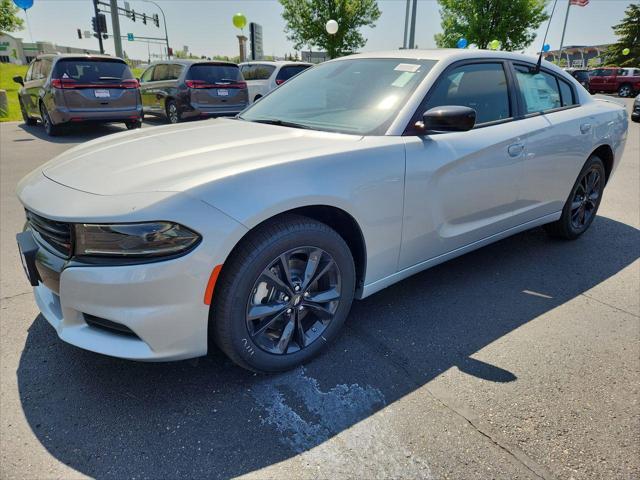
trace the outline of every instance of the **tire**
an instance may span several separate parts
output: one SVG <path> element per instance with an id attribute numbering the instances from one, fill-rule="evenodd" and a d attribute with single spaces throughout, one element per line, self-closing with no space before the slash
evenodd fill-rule
<path id="1" fill-rule="evenodd" d="M 333 340 L 345 321 L 352 303 L 355 286 L 355 270 L 353 258 L 348 246 L 340 235 L 326 225 L 306 217 L 295 215 L 283 215 L 277 219 L 264 224 L 244 238 L 225 263 L 216 286 L 209 321 L 210 336 L 224 353 L 239 366 L 257 372 L 271 373 L 288 370 L 308 361 L 321 352 L 325 345 Z M 254 320 L 250 319 L 249 312 L 258 311 L 255 307 L 270 307 L 277 306 L 270 315 L 260 315 Z M 305 286 L 304 273 L 315 258 L 317 267 L 311 281 Z M 281 279 L 290 293 L 277 285 L 264 274 Z M 290 273 L 285 273 L 283 257 Z M 267 330 L 260 334 L 261 326 Z"/>
<path id="2" fill-rule="evenodd" d="M 59 125 L 53 124 L 46 107 L 42 102 L 40 106 L 41 117 L 43 126 L 48 136 L 57 136 L 61 133 L 61 129 Z"/>
<path id="3" fill-rule="evenodd" d="M 180 113 L 176 103 L 174 100 L 169 100 L 166 104 L 166 115 L 168 122 L 172 124 L 176 124 L 181 121 L 180 117 Z"/>
<path id="4" fill-rule="evenodd" d="M 136 129 L 141 128 L 142 124 L 143 123 L 139 120 L 135 121 L 129 121 L 125 122 L 125 125 L 128 130 Z"/>
<path id="5" fill-rule="evenodd" d="M 256 97 L 254 99 L 254 103 L 258 101 L 261 97 L 262 99 L 262 95 L 256 95 Z"/>
<path id="6" fill-rule="evenodd" d="M 633 93 L 633 91 L 630 84 L 624 84 L 619 87 L 618 91 L 618 95 L 621 97 L 625 98 L 630 97 Z"/>
<path id="7" fill-rule="evenodd" d="M 23 101 L 19 99 L 19 104 L 23 120 L 25 124 L 29 126 L 33 126 L 37 124 L 37 119 L 36 119 L 29 117 L 26 111 L 22 102 Z"/>
<path id="8" fill-rule="evenodd" d="M 603 195 L 606 178 L 604 164 L 598 156 L 592 155 L 585 164 L 579 175 L 563 208 L 561 218 L 557 221 L 544 226 L 548 234 L 552 236 L 569 240 L 577 239 L 588 229 L 595 218 Z"/>

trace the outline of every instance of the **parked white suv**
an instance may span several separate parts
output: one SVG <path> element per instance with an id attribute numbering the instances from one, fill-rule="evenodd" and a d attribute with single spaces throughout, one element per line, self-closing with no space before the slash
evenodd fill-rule
<path id="1" fill-rule="evenodd" d="M 313 65 L 309 63 L 286 61 L 252 61 L 239 64 L 243 76 L 248 85 L 249 99 L 250 103 L 252 103 L 268 93 L 279 85 Z"/>

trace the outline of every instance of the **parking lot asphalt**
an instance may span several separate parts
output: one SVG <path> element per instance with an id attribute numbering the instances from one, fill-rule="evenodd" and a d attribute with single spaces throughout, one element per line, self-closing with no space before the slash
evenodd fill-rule
<path id="1" fill-rule="evenodd" d="M 24 174 L 73 145 L 123 129 L 115 126 L 81 129 L 52 141 L 37 127 L 0 123 L 1 318 L 0 323 L 0 478 L 225 478 L 245 475 L 252 478 L 491 478 L 632 479 L 640 477 L 640 135 L 640 124 L 631 124 L 624 159 L 605 192 L 599 215 L 589 232 L 573 243 L 549 239 L 541 229 L 525 232 L 419 274 L 355 304 L 342 335 L 332 347 L 310 365 L 279 376 L 259 376 L 237 368 L 218 351 L 198 360 L 159 364 L 143 364 L 104 357 L 64 344 L 38 312 L 19 262 L 14 237 L 25 220 L 14 186 Z"/>

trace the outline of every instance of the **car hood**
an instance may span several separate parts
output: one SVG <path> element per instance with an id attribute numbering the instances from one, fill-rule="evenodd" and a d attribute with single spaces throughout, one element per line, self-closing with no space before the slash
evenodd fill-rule
<path id="1" fill-rule="evenodd" d="M 286 162 L 300 161 L 311 156 L 327 154 L 345 149 L 362 138 L 358 136 L 299 129 L 228 119 L 216 119 L 194 123 L 157 127 L 116 134 L 83 144 L 67 151 L 43 166 L 43 175 L 58 183 L 85 192 L 102 195 L 112 195 L 160 191 L 183 191 L 225 177 Z"/>

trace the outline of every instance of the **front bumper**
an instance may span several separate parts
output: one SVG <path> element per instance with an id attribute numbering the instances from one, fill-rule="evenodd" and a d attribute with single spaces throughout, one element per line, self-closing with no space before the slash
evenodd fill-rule
<path id="1" fill-rule="evenodd" d="M 193 252 L 177 259 L 146 264 L 121 266 L 89 266 L 63 260 L 41 247 L 37 253 L 36 265 L 40 278 L 38 286 L 34 287 L 35 299 L 43 315 L 64 341 L 84 349 L 111 356 L 134 360 L 155 361 L 179 360 L 207 354 L 208 306 L 203 303 L 203 292 L 208 280 L 208 273 L 197 266 L 199 260 Z M 91 321 L 92 317 L 106 320 L 124 328 L 104 328 Z"/>
<path id="2" fill-rule="evenodd" d="M 184 256 L 144 263 L 116 265 L 112 262 L 88 262 L 72 258 L 68 260 L 57 255 L 34 235 L 38 248 L 35 259 L 38 276 L 34 292 L 38 307 L 62 340 L 84 349 L 111 356 L 142 361 L 170 361 L 206 355 L 208 342 L 209 305 L 203 299 L 213 267 L 224 262 L 233 247 L 247 231 L 245 227 L 210 205 L 181 193 L 160 192 L 122 196 L 107 196 L 93 195 L 66 187 L 48 179 L 36 171 L 21 181 L 18 187 L 18 196 L 25 207 L 43 217 L 62 222 L 109 223 L 149 221 L 163 219 L 179 222 L 198 232 L 202 237 L 200 244 Z M 127 335 L 116 329 L 104 328 L 90 321 L 94 317 L 114 323 L 132 333 Z"/>

